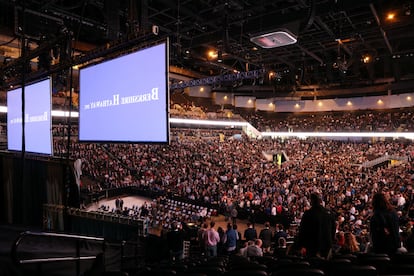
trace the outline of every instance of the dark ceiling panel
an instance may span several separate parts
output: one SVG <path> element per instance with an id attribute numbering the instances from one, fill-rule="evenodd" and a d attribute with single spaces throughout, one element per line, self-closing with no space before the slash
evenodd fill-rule
<path id="1" fill-rule="evenodd" d="M 16 8 L 29 10 L 40 17 L 44 16 L 44 20 L 30 20 L 30 31 L 38 35 L 56 36 L 61 23 L 48 27 L 42 22 L 55 17 L 62 21 L 62 26 L 73 32 L 73 38 L 80 43 L 97 47 L 104 45 L 114 39 L 125 37 L 134 31 L 149 29 L 153 24 L 160 27 L 159 37 L 169 37 L 171 42 L 171 57 L 170 64 L 192 70 L 205 76 L 214 76 L 236 70 L 240 71 L 262 69 L 275 72 L 277 76 L 276 85 L 285 84 L 287 91 L 301 85 L 337 85 L 350 86 L 374 81 L 379 78 L 390 78 L 414 75 L 414 26 L 413 1 L 324 0 L 230 0 L 226 1 L 204 0 L 197 1 L 187 0 L 119 0 L 116 4 L 103 0 L 76 1 L 62 0 L 49 1 L 41 0 L 0 0 L 0 29 L 4 35 L 14 33 L 16 20 L 13 15 Z M 262 49 L 251 42 L 250 37 L 255 34 L 274 30 L 280 28 L 286 28 L 296 35 L 298 40 L 297 44 L 271 49 Z M 220 51 L 223 55 L 223 63 L 208 58 L 207 50 Z M 390 11 L 395 13 L 395 20 L 387 20 L 386 15 Z M 370 55 L 370 66 L 362 61 L 365 55 Z M 276 84 L 268 80 L 263 84 L 269 87 Z M 385 65 L 396 69 L 384 68 Z"/>

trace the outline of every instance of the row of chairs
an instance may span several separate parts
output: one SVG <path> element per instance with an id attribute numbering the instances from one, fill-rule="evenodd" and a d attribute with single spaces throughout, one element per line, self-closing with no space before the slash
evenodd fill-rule
<path id="1" fill-rule="evenodd" d="M 353 255 L 349 255 L 337 256 L 331 260 L 316 259 L 305 259 L 298 257 L 288 257 L 280 259 L 268 256 L 261 257 L 247 258 L 240 256 L 225 256 L 208 259 L 192 259 L 177 263 L 172 264 L 170 263 L 147 266 L 137 274 L 154 276 L 161 275 L 210 276 L 220 275 L 219 276 L 293 276 L 297 275 L 312 276 L 361 276 L 394 275 L 414 275 L 414 254 L 408 254 L 391 258 L 385 255 L 376 255 L 364 254 L 359 256 Z"/>

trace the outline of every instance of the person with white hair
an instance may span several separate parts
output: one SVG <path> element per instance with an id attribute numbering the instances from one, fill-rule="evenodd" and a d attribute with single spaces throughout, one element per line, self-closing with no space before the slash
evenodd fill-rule
<path id="1" fill-rule="evenodd" d="M 200 218 L 204 219 L 207 215 L 208 213 L 208 209 L 205 207 L 204 209 L 203 207 L 199 213 Z"/>
<path id="2" fill-rule="evenodd" d="M 254 243 L 248 246 L 246 252 L 247 257 L 259 257 L 263 256 L 262 245 L 262 241 L 261 239 L 257 239 L 253 241 L 255 242 Z"/>
<path id="3" fill-rule="evenodd" d="M 406 200 L 403 194 L 402 193 L 398 193 L 397 198 L 397 209 L 399 210 L 403 210 L 406 204 Z"/>

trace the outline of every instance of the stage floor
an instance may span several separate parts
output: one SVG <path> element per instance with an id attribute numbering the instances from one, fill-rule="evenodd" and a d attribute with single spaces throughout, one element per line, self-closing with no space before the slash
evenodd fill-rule
<path id="1" fill-rule="evenodd" d="M 97 211 L 99 207 L 103 206 L 101 205 L 109 206 L 109 209 L 116 208 L 115 202 L 117 198 L 122 198 L 123 202 L 123 207 L 132 208 L 133 206 L 137 206 L 140 207 L 146 202 L 151 205 L 152 199 L 150 198 L 139 196 L 133 196 L 125 195 L 125 196 L 103 199 L 98 202 L 90 204 L 86 208 L 87 211 Z"/>
<path id="2" fill-rule="evenodd" d="M 146 202 L 151 205 L 152 199 L 150 198 L 139 196 L 124 195 L 117 198 L 121 198 L 124 202 L 123 207 L 131 208 L 134 206 L 140 207 Z M 86 208 L 87 211 L 95 211 L 103 205 L 109 206 L 109 210 L 116 208 L 115 201 L 117 197 L 112 198 L 103 199 L 96 203 L 93 203 Z M 227 222 L 222 214 L 211 218 L 211 220 L 215 220 L 216 224 L 215 228 L 222 227 L 225 231 L 227 228 Z M 238 219 L 237 221 L 238 231 L 243 234 L 247 226 L 247 220 L 242 220 Z M 149 229 L 149 233 L 159 236 L 161 233 L 161 229 L 157 229 L 151 228 L 153 229 Z M 264 227 L 262 224 L 255 224 L 255 227 L 258 234 Z M 206 221 L 209 222 L 210 220 Z"/>

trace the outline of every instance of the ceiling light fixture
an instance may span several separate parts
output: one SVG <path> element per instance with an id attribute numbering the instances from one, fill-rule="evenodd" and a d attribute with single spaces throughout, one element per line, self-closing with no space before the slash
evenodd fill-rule
<path id="1" fill-rule="evenodd" d="M 213 59 L 217 58 L 217 52 L 212 50 L 211 49 L 208 53 L 208 57 L 211 59 Z"/>
<path id="2" fill-rule="evenodd" d="M 368 63 L 371 61 L 371 57 L 369 55 L 365 55 L 365 57 L 364 55 L 362 61 L 363 59 L 363 63 L 367 64 Z"/>
<path id="3" fill-rule="evenodd" d="M 286 29 L 279 29 L 279 30 L 272 32 L 259 34 L 254 36 L 250 38 L 250 41 L 263 48 L 274 48 L 294 44 L 297 42 L 297 36 L 293 34 L 293 33 Z"/>
<path id="4" fill-rule="evenodd" d="M 386 20 L 394 20 L 395 18 L 395 13 L 391 12 L 389 13 L 388 13 L 386 18 L 388 19 Z"/>

